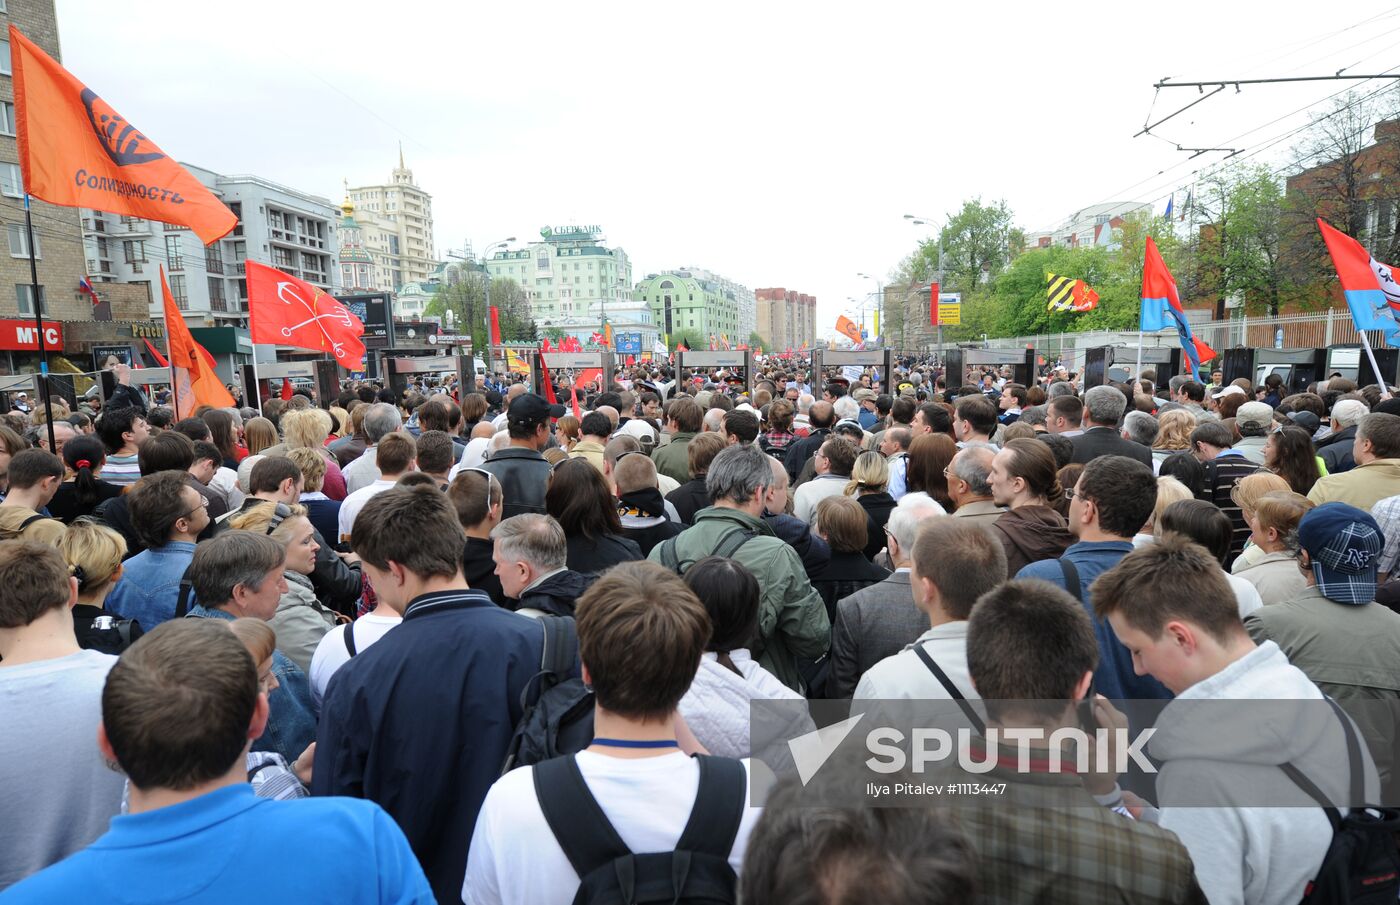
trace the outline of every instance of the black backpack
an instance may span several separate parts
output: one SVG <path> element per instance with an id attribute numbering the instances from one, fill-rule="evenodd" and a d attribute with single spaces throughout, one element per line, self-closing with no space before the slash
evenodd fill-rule
<path id="1" fill-rule="evenodd" d="M 1333 837 L 1322 864 L 1305 891 L 1301 905 L 1395 905 L 1400 891 L 1400 850 L 1396 847 L 1400 832 L 1400 810 L 1378 807 L 1355 807 L 1344 817 L 1319 788 L 1290 762 L 1280 768 L 1306 794 L 1324 808 L 1333 829 Z M 1350 770 L 1351 802 L 1364 801 L 1364 772 L 1360 741 L 1350 720 L 1338 704 L 1328 697 L 1345 730 Z"/>
<path id="2" fill-rule="evenodd" d="M 730 559 L 750 539 L 759 536 L 760 532 L 742 527 L 734 527 L 721 536 L 712 553 L 704 554 Z M 660 562 L 664 567 L 682 577 L 697 560 L 681 560 L 677 552 L 678 535 L 665 541 L 660 546 Z"/>
<path id="3" fill-rule="evenodd" d="M 747 775 L 741 761 L 698 755 L 699 785 L 692 812 L 674 851 L 634 854 L 619 836 L 590 792 L 573 756 L 537 763 L 533 773 L 535 788 L 545 819 L 581 881 L 574 905 L 645 905 L 650 902 L 677 905 L 717 905 L 736 902 L 737 878 L 727 859 L 738 832 L 746 804 Z"/>
<path id="4" fill-rule="evenodd" d="M 545 615 L 538 618 L 543 634 L 540 671 L 527 682 L 521 694 L 521 717 L 514 731 L 502 769 L 502 775 L 515 768 L 582 751 L 593 741 L 594 696 L 578 676 L 578 641 L 573 617 Z"/>

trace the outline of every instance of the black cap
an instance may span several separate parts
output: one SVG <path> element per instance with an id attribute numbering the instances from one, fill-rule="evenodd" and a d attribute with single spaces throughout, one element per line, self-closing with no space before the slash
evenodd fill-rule
<path id="1" fill-rule="evenodd" d="M 527 393 L 516 397 L 510 404 L 508 410 L 508 421 L 511 426 L 533 429 L 553 418 L 563 417 L 566 411 L 562 405 L 551 405 L 541 396 Z"/>

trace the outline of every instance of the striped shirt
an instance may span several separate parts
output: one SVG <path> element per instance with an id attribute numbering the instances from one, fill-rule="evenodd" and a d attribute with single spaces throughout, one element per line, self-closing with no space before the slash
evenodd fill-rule
<path id="1" fill-rule="evenodd" d="M 120 486 L 127 486 L 135 483 L 141 476 L 139 468 L 137 454 L 129 455 L 108 455 L 101 472 L 101 478 L 109 483 Z"/>

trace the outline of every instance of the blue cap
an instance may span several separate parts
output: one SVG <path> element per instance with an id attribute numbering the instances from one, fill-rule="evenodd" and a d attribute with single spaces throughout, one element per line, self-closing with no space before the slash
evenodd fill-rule
<path id="1" fill-rule="evenodd" d="M 1321 505 L 1306 513 L 1299 524 L 1298 535 L 1301 548 L 1309 554 L 1312 572 L 1319 590 L 1325 597 L 1338 603 L 1364 605 L 1375 600 L 1379 559 L 1384 545 L 1384 537 L 1376 521 L 1365 511 L 1343 503 L 1335 502 Z"/>

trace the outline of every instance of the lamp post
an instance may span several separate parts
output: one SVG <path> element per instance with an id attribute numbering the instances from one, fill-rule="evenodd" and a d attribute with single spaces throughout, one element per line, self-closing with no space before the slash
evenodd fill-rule
<path id="1" fill-rule="evenodd" d="M 484 346 L 481 357 L 489 375 L 491 372 L 490 343 L 491 339 L 490 320 L 490 288 L 491 276 L 486 265 L 492 251 L 509 243 L 516 241 L 516 236 L 490 243 L 484 250 L 480 265 L 485 277 L 484 291 L 485 303 L 485 323 L 486 329 Z M 477 262 L 462 256 L 447 252 L 447 256 L 459 260 Z M 464 321 L 469 317 L 464 311 Z"/>
<path id="2" fill-rule="evenodd" d="M 941 289 L 943 281 L 944 257 L 944 247 L 940 228 L 939 238 L 936 282 Z M 910 221 L 912 226 L 934 226 L 934 218 L 905 214 L 904 219 Z M 943 341 L 941 318 L 936 326 L 936 335 L 935 344 L 941 359 Z M 930 316 L 936 313 L 938 300 L 930 286 Z"/>
<path id="3" fill-rule="evenodd" d="M 878 278 L 862 272 L 857 274 L 858 277 L 876 282 L 876 301 L 877 307 L 882 307 L 883 299 L 883 286 L 881 280 Z M 864 309 L 862 305 L 861 312 L 861 321 L 862 331 L 864 328 Z"/>

